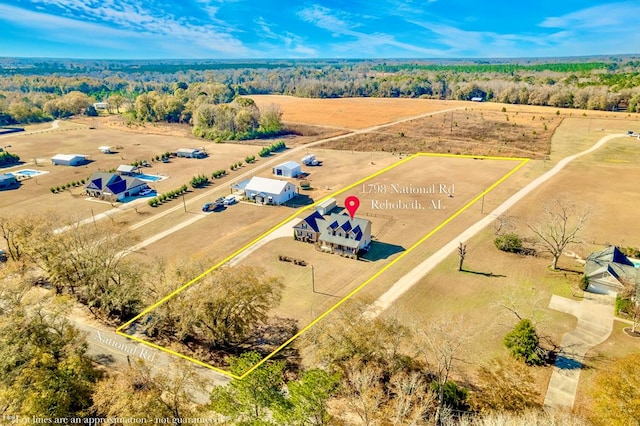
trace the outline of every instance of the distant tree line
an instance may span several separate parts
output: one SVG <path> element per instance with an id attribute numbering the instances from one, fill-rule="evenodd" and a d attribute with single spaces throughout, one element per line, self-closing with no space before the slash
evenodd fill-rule
<path id="1" fill-rule="evenodd" d="M 52 62 L 0 63 L 0 125 L 35 122 L 77 114 L 79 101 L 105 101 L 111 113 L 130 112 L 136 120 L 198 124 L 195 119 L 199 106 L 230 103 L 238 96 L 258 94 L 279 94 L 316 98 L 359 97 L 400 97 L 466 100 L 477 97 L 496 102 L 598 110 L 613 110 L 640 111 L 640 61 L 628 58 L 591 61 L 521 63 L 456 62 L 439 64 L 418 62 L 340 61 L 259 61 L 252 63 L 212 62 L 192 63 L 131 62 L 104 61 L 95 63 L 82 61 Z M 236 122 L 230 119 L 230 109 L 206 107 L 199 111 L 205 114 L 218 114 L 227 120 L 227 130 L 215 131 L 216 137 L 229 132 L 230 125 L 241 127 L 239 134 L 252 133 L 241 131 L 254 117 L 245 104 L 230 107 L 244 109 Z"/>

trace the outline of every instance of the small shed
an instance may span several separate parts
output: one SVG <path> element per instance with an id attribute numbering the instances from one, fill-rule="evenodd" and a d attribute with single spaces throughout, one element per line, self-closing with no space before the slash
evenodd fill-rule
<path id="1" fill-rule="evenodd" d="M 110 154 L 113 153 L 110 146 L 101 146 L 97 148 L 99 149 L 99 151 L 106 154 Z"/>
<path id="2" fill-rule="evenodd" d="M 297 176 L 302 173 L 301 169 L 301 165 L 293 161 L 288 161 L 277 166 L 273 168 L 273 174 L 276 176 L 286 177 L 289 178 L 293 178 Z"/>
<path id="3" fill-rule="evenodd" d="M 51 158 L 52 164 L 56 165 L 75 166 L 84 165 L 87 161 L 87 156 L 78 154 L 57 154 Z"/>
<path id="4" fill-rule="evenodd" d="M 316 210 L 319 214 L 324 215 L 326 215 L 337 206 L 335 198 L 329 198 L 316 206 Z"/>
<path id="5" fill-rule="evenodd" d="M 131 165 L 121 165 L 117 167 L 116 172 L 121 175 L 132 175 L 138 173 L 140 169 L 140 167 Z"/>
<path id="6" fill-rule="evenodd" d="M 476 102 L 483 102 L 484 100 L 484 98 L 482 97 L 473 97 L 472 96 L 471 101 Z"/>
<path id="7" fill-rule="evenodd" d="M 12 188 L 18 186 L 18 182 L 16 177 L 12 174 L 0 174 L 0 190 L 2 190 Z"/>

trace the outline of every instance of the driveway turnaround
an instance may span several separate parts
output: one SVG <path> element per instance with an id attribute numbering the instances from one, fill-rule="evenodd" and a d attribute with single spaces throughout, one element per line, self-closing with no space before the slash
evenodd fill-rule
<path id="1" fill-rule="evenodd" d="M 578 321 L 576 328 L 563 336 L 545 398 L 544 405 L 550 407 L 571 409 L 574 404 L 575 396 L 585 355 L 589 349 L 607 340 L 613 330 L 614 314 L 614 297 L 589 294 L 585 294 L 585 298 L 580 302 L 554 295 L 551 297 L 549 308 L 567 313 L 577 317 Z"/>

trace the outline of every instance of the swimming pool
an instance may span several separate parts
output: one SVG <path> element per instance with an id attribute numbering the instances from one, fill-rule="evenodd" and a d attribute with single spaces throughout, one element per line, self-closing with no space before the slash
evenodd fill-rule
<path id="1" fill-rule="evenodd" d="M 48 171 L 40 171 L 28 169 L 24 169 L 16 171 L 11 173 L 15 176 L 24 176 L 29 177 L 36 176 L 42 174 L 48 173 Z"/>
<path id="2" fill-rule="evenodd" d="M 153 175 L 141 174 L 134 174 L 133 177 L 134 177 L 141 180 L 151 182 L 155 182 L 160 181 L 167 178 L 164 176 Z"/>

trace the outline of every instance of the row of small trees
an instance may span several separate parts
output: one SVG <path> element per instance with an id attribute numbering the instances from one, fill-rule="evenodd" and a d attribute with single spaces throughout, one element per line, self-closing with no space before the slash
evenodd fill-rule
<path id="1" fill-rule="evenodd" d="M 203 175 L 197 175 L 192 178 L 189 183 L 190 183 L 191 187 L 195 188 L 199 188 L 204 186 L 208 184 L 209 183 L 209 179 L 207 176 Z"/>
<path id="2" fill-rule="evenodd" d="M 183 185 L 179 188 L 162 194 L 156 197 L 152 198 L 147 201 L 147 204 L 152 207 L 156 207 L 161 204 L 167 201 L 170 201 L 182 195 L 188 191 L 187 185 Z"/>
<path id="3" fill-rule="evenodd" d="M 50 188 L 50 192 L 53 194 L 63 191 L 68 188 L 81 186 L 85 184 L 85 179 L 80 179 L 82 180 L 78 181 L 69 182 L 63 185 Z"/>
<path id="4" fill-rule="evenodd" d="M 260 157 L 264 157 L 268 156 L 273 152 L 278 152 L 283 150 L 286 149 L 286 145 L 284 141 L 279 141 L 267 147 L 262 148 L 259 152 L 258 154 Z"/>
<path id="5" fill-rule="evenodd" d="M 212 173 L 212 178 L 215 179 L 225 176 L 227 173 L 227 171 L 223 169 L 219 169 L 221 170 L 217 170 Z"/>

